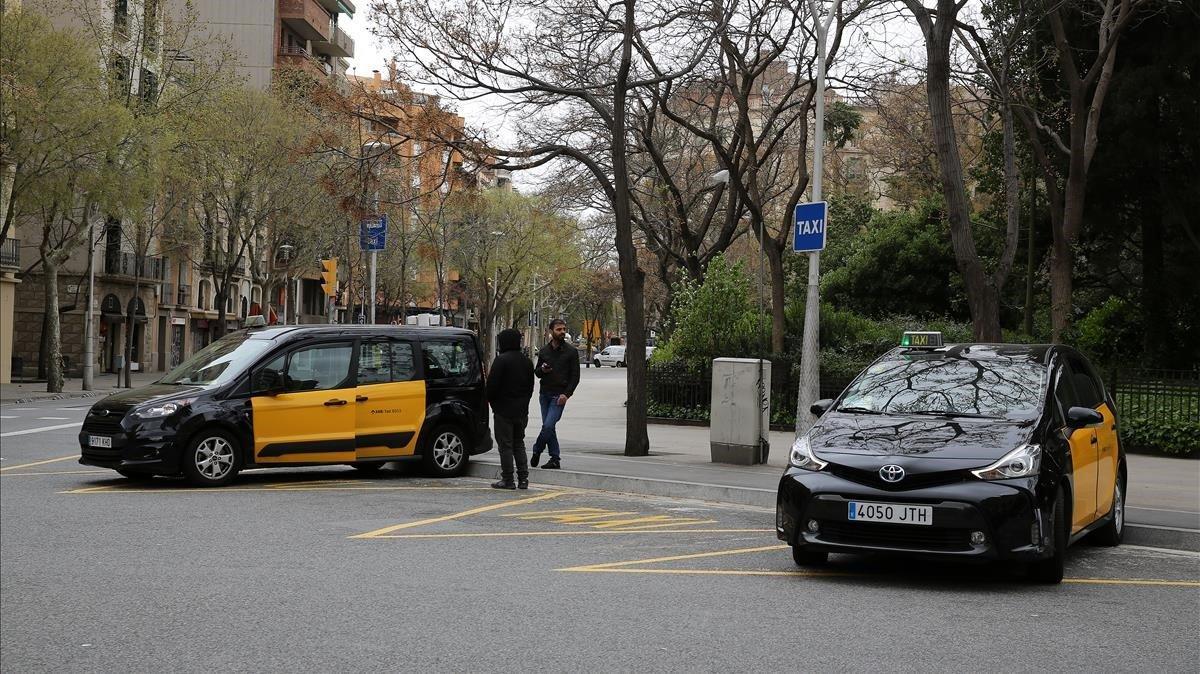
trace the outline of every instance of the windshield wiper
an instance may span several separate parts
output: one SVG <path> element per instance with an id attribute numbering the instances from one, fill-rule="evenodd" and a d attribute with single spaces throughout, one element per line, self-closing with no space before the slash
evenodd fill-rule
<path id="1" fill-rule="evenodd" d="M 976 413 L 960 412 L 945 410 L 922 410 L 918 411 L 906 412 L 912 415 L 921 415 L 945 417 L 964 417 L 973 418 L 996 419 L 1002 418 L 996 416 Z"/>
<path id="2" fill-rule="evenodd" d="M 869 408 L 853 406 L 844 406 L 836 408 L 836 411 L 860 414 L 870 414 L 879 415 L 884 413 L 881 411 Z"/>

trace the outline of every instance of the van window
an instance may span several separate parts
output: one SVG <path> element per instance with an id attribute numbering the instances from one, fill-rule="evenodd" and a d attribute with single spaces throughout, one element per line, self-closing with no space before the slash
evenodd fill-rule
<path id="1" fill-rule="evenodd" d="M 410 381 L 415 378 L 415 367 L 413 345 L 407 342 L 394 342 L 381 341 L 363 343 L 360 348 L 357 385 Z"/>
<path id="2" fill-rule="evenodd" d="M 460 341 L 427 341 L 422 343 L 422 347 L 425 367 L 425 376 L 427 380 L 435 380 L 471 378 L 478 369 L 475 362 L 475 353 L 468 343 Z"/>
<path id="3" fill-rule="evenodd" d="M 350 366 L 353 349 L 351 343 L 343 344 L 322 344 L 300 349 L 292 353 L 289 359 L 285 380 L 288 391 L 330 390 L 350 386 Z"/>

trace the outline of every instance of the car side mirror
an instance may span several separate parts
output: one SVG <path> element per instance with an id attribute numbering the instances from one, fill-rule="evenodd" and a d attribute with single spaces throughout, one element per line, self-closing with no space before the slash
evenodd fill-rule
<path id="1" fill-rule="evenodd" d="M 819 417 L 826 413 L 833 403 L 833 399 L 822 399 L 817 401 L 810 406 L 810 412 L 814 415 Z"/>
<path id="2" fill-rule="evenodd" d="M 1067 426 L 1072 429 L 1079 429 L 1101 424 L 1104 418 L 1100 412 L 1090 408 L 1076 406 L 1068 409 L 1066 422 Z"/>

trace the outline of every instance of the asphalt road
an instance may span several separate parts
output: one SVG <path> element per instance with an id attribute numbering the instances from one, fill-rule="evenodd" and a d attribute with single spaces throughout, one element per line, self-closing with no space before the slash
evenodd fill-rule
<path id="1" fill-rule="evenodd" d="M 1028 585 L 1012 569 L 918 564 L 892 559 L 835 556 L 823 573 L 800 572 L 773 535 L 771 511 L 680 500 L 537 488 L 527 492 L 497 492 L 478 479 L 435 481 L 392 471 L 367 479 L 346 468 L 250 471 L 232 488 L 199 491 L 163 478 L 142 486 L 76 463 L 73 428 L 7 435 L 80 419 L 82 412 L 44 406 L 35 419 L 3 419 L 0 479 L 0 665 L 4 671 L 396 670 L 445 671 L 696 671 L 828 669 L 849 670 L 1194 670 L 1200 607 L 1200 555 L 1152 548 L 1072 547 L 1066 583 L 1053 587 Z"/>

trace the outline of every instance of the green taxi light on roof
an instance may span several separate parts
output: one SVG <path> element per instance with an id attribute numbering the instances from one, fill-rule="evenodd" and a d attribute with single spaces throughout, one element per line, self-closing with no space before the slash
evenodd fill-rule
<path id="1" fill-rule="evenodd" d="M 942 333 L 934 331 L 906 331 L 902 336 L 900 344 L 902 347 L 923 348 L 937 348 L 943 346 L 943 338 Z"/>

